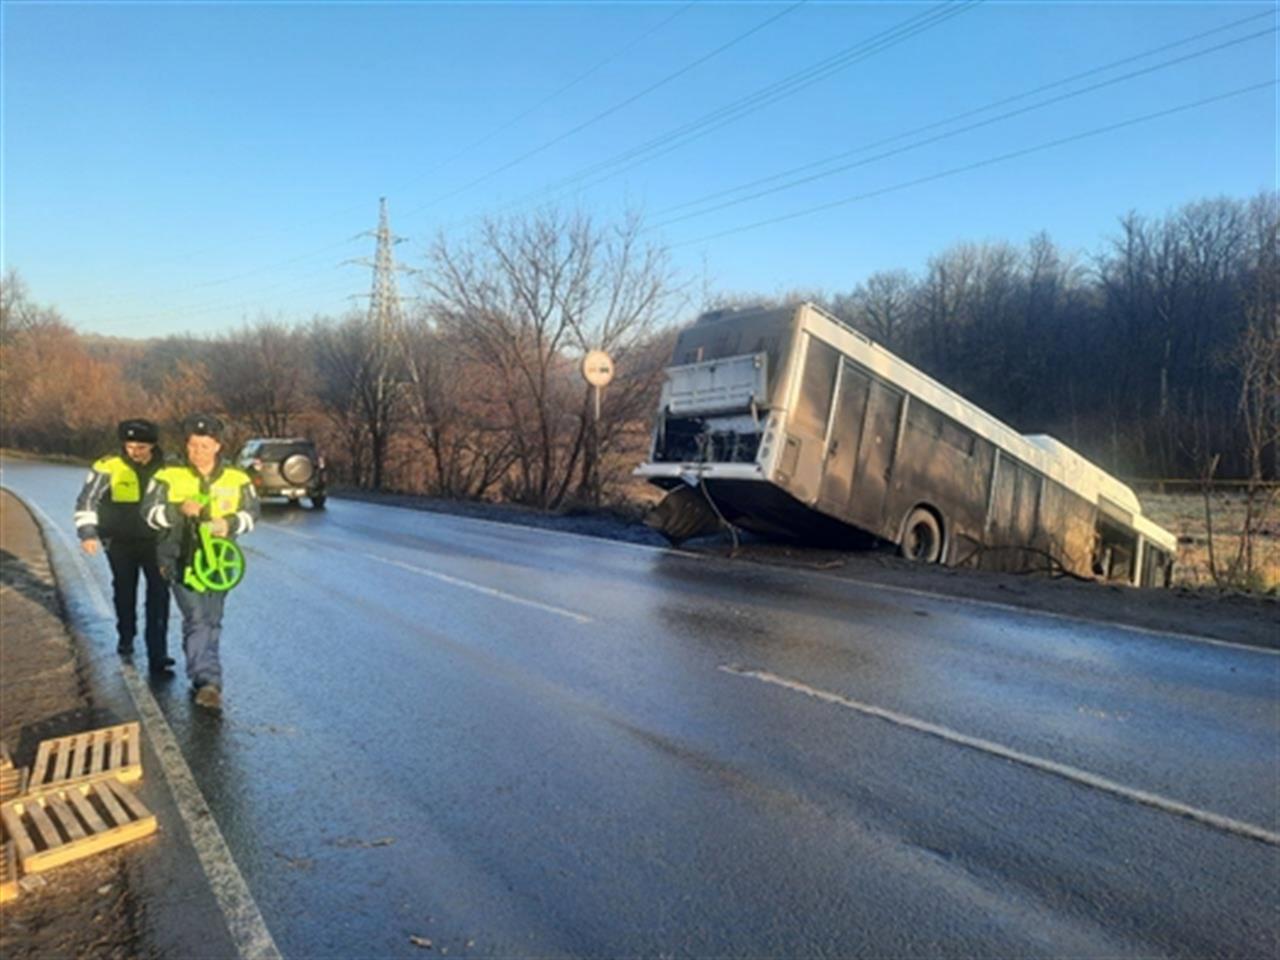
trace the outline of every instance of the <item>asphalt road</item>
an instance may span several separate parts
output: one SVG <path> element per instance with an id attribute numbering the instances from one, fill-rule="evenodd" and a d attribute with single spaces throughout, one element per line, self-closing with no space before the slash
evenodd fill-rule
<path id="1" fill-rule="evenodd" d="M 422 951 L 468 956 L 1272 957 L 1280 942 L 1280 658 L 1272 653 L 966 605 L 776 569 L 335 499 L 324 512 L 267 506 L 261 526 L 246 539 L 249 574 L 229 599 L 223 646 L 226 710 L 220 719 L 193 707 L 181 680 L 151 688 L 273 939 L 283 956 L 423 956 Z M 82 470 L 6 461 L 2 482 L 70 530 Z M 109 671 L 111 628 L 60 537 L 49 537 L 73 614 Z M 87 565 L 101 590 L 109 580 L 101 561 Z"/>

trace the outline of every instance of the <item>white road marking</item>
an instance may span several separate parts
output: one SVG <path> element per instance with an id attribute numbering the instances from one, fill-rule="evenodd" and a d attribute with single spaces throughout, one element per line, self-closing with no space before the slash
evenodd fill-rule
<path id="1" fill-rule="evenodd" d="M 1280 648 L 1269 648 L 1218 639 L 1197 634 L 1151 628 L 1096 618 L 1053 612 L 1032 607 L 884 583 L 853 577 L 841 577 L 821 571 L 753 561 L 745 561 L 781 573 L 845 584 L 852 583 L 869 589 L 882 590 L 931 599 L 952 601 L 966 605 L 993 609 L 1068 622 L 1121 630 L 1155 637 L 1176 639 L 1265 655 L 1280 656 Z M 607 543 L 625 548 L 704 561 L 719 560 L 734 562 L 733 558 L 669 547 L 647 545 L 595 535 L 581 534 L 495 520 L 422 510 L 411 507 L 352 499 L 345 503 L 400 509 L 457 520 L 523 530 L 534 530 L 551 535 L 590 541 L 595 544 Z"/>
<path id="2" fill-rule="evenodd" d="M 367 552 L 360 552 L 360 555 L 369 559 L 490 596 L 512 603 L 527 606 L 568 618 L 580 623 L 592 623 L 592 617 L 574 611 L 511 594 L 500 590 L 423 567 Z M 324 544 L 321 538 L 280 527 L 273 527 L 272 529 L 303 539 Z"/>
<path id="3" fill-rule="evenodd" d="M 213 816 L 182 753 L 172 729 L 151 692 L 132 665 L 122 662 L 122 673 L 126 686 L 170 788 L 212 892 L 225 918 L 229 932 L 243 960 L 282 960 L 282 956 Z M 101 587 L 68 537 L 41 507 L 28 500 L 23 500 L 41 518 L 46 530 L 57 534 L 87 585 L 96 610 L 104 620 L 114 621 L 114 613 Z"/>
<path id="4" fill-rule="evenodd" d="M 975 737 L 891 710 L 864 703 L 765 671 L 723 665 L 718 669 L 733 675 L 752 679 L 794 691 L 824 702 L 839 706 L 959 745 L 1008 760 L 1108 793 L 1173 814 L 1193 819 L 1222 831 L 1280 846 L 1280 834 L 1259 826 L 1200 809 L 1150 792 L 1130 787 L 1069 765 L 1031 755 L 983 738 Z"/>
<path id="5" fill-rule="evenodd" d="M 490 596 L 512 603 L 523 605 L 568 618 L 580 623 L 591 623 L 593 618 L 577 612 L 510 594 L 506 592 L 425 568 L 369 553 L 364 553 L 367 558 Z"/>

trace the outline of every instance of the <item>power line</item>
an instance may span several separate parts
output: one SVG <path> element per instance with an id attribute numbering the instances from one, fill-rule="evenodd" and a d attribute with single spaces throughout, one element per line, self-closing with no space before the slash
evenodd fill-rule
<path id="1" fill-rule="evenodd" d="M 963 0 L 955 3 L 944 2 L 805 68 L 761 88 L 750 94 L 612 157 L 587 167 L 568 177 L 525 195 L 499 209 L 512 209 L 541 196 L 562 190 L 609 168 L 625 164 L 585 185 L 592 187 L 684 146 L 753 112 L 787 97 L 934 27 L 977 6 L 982 0 Z"/>
<path id="2" fill-rule="evenodd" d="M 783 10 L 636 93 L 615 104 L 568 130 L 481 176 L 410 211 L 410 216 L 471 189 L 516 166 L 626 107 L 698 67 L 789 14 L 804 4 L 808 0 L 797 0 Z"/>
<path id="3" fill-rule="evenodd" d="M 1180 105 L 1028 147 L 875 190 L 816 205 L 670 245 L 673 249 L 701 243 L 799 218 L 928 183 L 1100 135 L 1201 107 L 1259 90 L 1277 86 L 1280 81 L 1274 79 Z"/>
<path id="4" fill-rule="evenodd" d="M 963 12 L 983 0 L 963 0 L 955 3 L 946 2 L 807 68 L 716 111 L 694 124 L 723 115 L 727 111 L 739 111 L 728 122 L 825 78 L 834 72 Z M 808 0 L 799 0 L 788 7 L 637 93 L 518 158 L 454 191 L 415 209 L 409 215 L 435 203 L 469 189 L 621 109 L 695 68 L 792 12 Z M 606 59 L 482 139 L 487 140 L 577 84 L 686 11 L 693 4 L 687 4 L 610 57 Z M 354 236 L 289 259 L 194 285 L 187 289 L 203 289 L 221 285 L 302 262 L 350 243 Z M 192 315 L 222 308 L 225 304 L 216 304 L 207 309 L 184 310 L 179 315 Z M 694 125 L 687 124 L 660 140 L 683 134 Z M 261 289 L 265 292 L 279 288 L 279 283 Z M 752 102 L 767 96 L 773 98 L 751 106 Z M 242 297 L 228 303 L 242 303 Z M 116 297 L 115 303 L 127 297 Z"/>
<path id="5" fill-rule="evenodd" d="M 653 35 L 693 7 L 697 0 L 691 0 L 686 4 L 634 38 L 616 51 L 529 107 L 450 156 L 440 161 L 425 172 L 429 174 L 445 167 L 518 123 L 586 80 L 609 64 L 619 59 L 646 39 Z M 200 289 L 218 286 L 296 264 L 347 245 L 360 236 L 356 235 L 328 244 L 292 258 L 267 264 L 243 272 L 190 285 L 187 289 Z M 222 244 L 170 258 L 167 262 L 193 259 L 213 251 L 225 249 L 227 245 Z M 71 305 L 88 302 L 100 304 L 105 301 L 100 297 L 83 297 L 64 302 Z M 106 299 L 107 304 L 129 299 L 127 294 Z"/>
<path id="6" fill-rule="evenodd" d="M 1275 34 L 1276 27 L 1264 30 L 1113 78 L 1033 104 L 1010 111 L 857 161 L 805 176 L 655 223 L 650 229 L 656 229 L 719 211 L 733 206 L 820 180 L 859 167 L 868 165 L 1028 113 L 1208 55 L 1254 39 Z M 817 162 L 823 165 L 835 159 L 866 151 L 867 146 Z M 810 169 L 814 163 L 790 171 Z M 783 173 L 765 179 L 776 181 Z M 737 187 L 728 192 L 736 192 L 745 188 Z M 724 196 L 722 191 L 712 196 Z"/>
<path id="7" fill-rule="evenodd" d="M 774 174 L 749 181 L 662 209 L 657 215 L 662 215 L 705 203 L 815 168 L 945 126 L 1026 98 L 1171 50 L 1262 18 L 1273 18 L 1274 12 L 1269 10 L 1261 14 L 1256 14 L 1093 68 L 989 103 L 922 126 Z"/>
<path id="8" fill-rule="evenodd" d="M 533 114 L 547 104 L 575 87 L 611 63 L 618 59 L 696 5 L 696 0 L 690 1 L 649 29 L 636 37 L 624 46 L 522 112 L 429 169 L 427 173 L 434 172 L 467 155 L 472 151 Z"/>

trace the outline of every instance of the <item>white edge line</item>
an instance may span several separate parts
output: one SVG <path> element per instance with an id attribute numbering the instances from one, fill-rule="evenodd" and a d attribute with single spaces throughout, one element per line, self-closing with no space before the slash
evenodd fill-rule
<path id="1" fill-rule="evenodd" d="M 480 593 L 513 603 L 528 606 L 571 619 L 583 624 L 593 622 L 589 616 L 552 605 L 510 594 L 503 591 L 404 562 L 369 553 L 362 553 L 366 558 Z"/>
<path id="2" fill-rule="evenodd" d="M 771 570 L 838 583 L 853 583 L 861 586 L 928 598 L 954 601 L 959 603 L 1063 621 L 1121 630 L 1157 637 L 1170 638 L 1280 657 L 1280 649 L 1239 643 L 1201 635 L 1140 626 L 1121 622 L 1061 613 L 1037 608 L 867 580 L 856 577 L 840 577 L 824 572 L 759 561 L 745 561 Z M 557 536 L 587 540 L 596 544 L 609 543 L 632 549 L 678 556 L 694 560 L 736 562 L 733 558 L 667 547 L 655 546 L 601 536 L 568 532 L 535 526 L 422 509 L 401 505 L 351 498 L 342 498 L 345 502 L 400 509 L 481 524 L 537 531 Z"/>
<path id="3" fill-rule="evenodd" d="M 150 741 L 214 896 L 224 916 L 230 936 L 243 960 L 282 960 L 282 956 L 214 817 L 194 778 L 174 734 L 153 695 L 132 666 L 122 662 L 121 671 L 125 684 Z M 114 615 L 100 586 L 65 534 L 41 507 L 24 499 L 28 507 L 40 517 L 47 531 L 57 535 L 89 590 L 96 609 L 103 618 L 110 620 Z"/>
<path id="4" fill-rule="evenodd" d="M 1130 787 L 1069 765 L 1031 755 L 982 738 L 970 736 L 948 728 L 887 709 L 867 704 L 765 671 L 722 665 L 720 671 L 788 689 L 821 701 L 839 706 L 959 745 L 983 752 L 1166 812 L 1198 821 L 1219 830 L 1280 847 L 1280 834 L 1259 826 L 1200 809 L 1150 792 Z"/>

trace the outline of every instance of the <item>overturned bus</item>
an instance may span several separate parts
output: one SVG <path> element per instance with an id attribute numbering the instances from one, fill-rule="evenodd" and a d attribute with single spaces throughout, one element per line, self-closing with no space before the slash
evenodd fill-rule
<path id="1" fill-rule="evenodd" d="M 803 303 L 778 309 L 754 308 L 710 312 L 679 333 L 672 365 L 667 370 L 649 458 L 635 473 L 669 492 L 649 520 L 675 542 L 712 528 L 721 520 L 764 535 L 825 541 L 861 536 L 896 544 L 904 556 L 922 562 L 1011 571 L 1055 567 L 1079 575 L 1145 586 L 1168 586 L 1177 540 L 1143 514 L 1134 491 L 1049 435 L 1022 435 L 813 304 Z"/>

